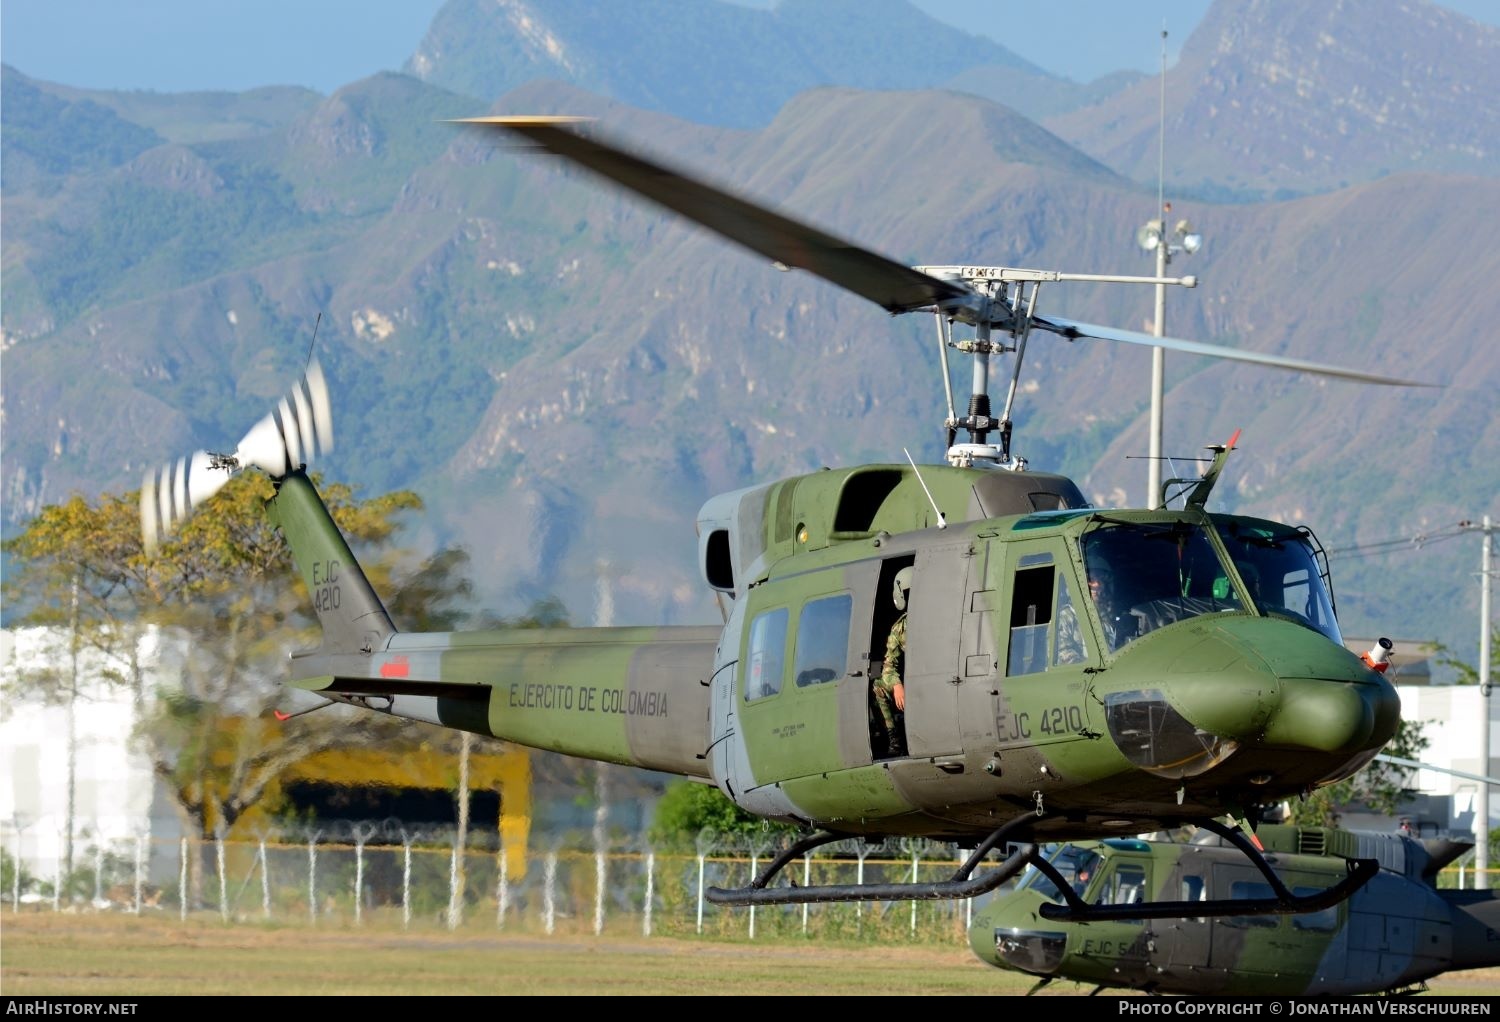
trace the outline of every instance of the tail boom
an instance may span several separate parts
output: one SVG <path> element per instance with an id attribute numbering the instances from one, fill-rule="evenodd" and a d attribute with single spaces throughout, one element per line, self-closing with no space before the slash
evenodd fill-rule
<path id="1" fill-rule="evenodd" d="M 516 629 L 468 632 L 395 633 L 380 650 L 365 654 L 311 652 L 293 657 L 293 684 L 333 699 L 407 718 L 437 723 L 563 754 L 707 779 L 708 691 L 720 629 L 712 626 Z"/>

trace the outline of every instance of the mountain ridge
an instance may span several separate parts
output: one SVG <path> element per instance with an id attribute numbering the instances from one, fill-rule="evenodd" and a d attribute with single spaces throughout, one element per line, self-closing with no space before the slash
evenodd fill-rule
<path id="1" fill-rule="evenodd" d="M 60 171 L 16 177 L 9 149 L 4 180 L 4 525 L 11 530 L 42 502 L 136 485 L 145 468 L 189 450 L 232 443 L 299 372 L 320 313 L 317 349 L 334 387 L 341 444 L 319 469 L 369 490 L 414 485 L 428 500 L 411 541 L 468 545 L 482 601 L 510 613 L 536 596 L 562 595 L 581 623 L 611 607 L 631 623 L 712 622 L 719 612 L 694 572 L 693 514 L 708 495 L 827 465 L 941 458 L 941 390 L 930 324 L 878 310 L 808 275 L 774 273 L 764 260 L 589 178 L 443 121 L 490 111 L 591 113 L 611 136 L 904 263 L 980 262 L 1092 273 L 1151 272 L 1133 237 L 1157 196 L 1012 110 L 961 91 L 816 88 L 795 94 L 759 129 L 713 127 L 557 83 L 530 82 L 490 103 L 389 72 L 311 100 L 301 93 L 172 97 L 69 93 L 6 68 L 6 145 L 75 145 Z M 1167 333 L 1450 383 L 1442 392 L 1390 391 L 1169 355 L 1166 450 L 1184 458 L 1244 427 L 1216 506 L 1311 524 L 1329 547 L 1352 547 L 1496 511 L 1496 359 L 1476 343 L 1498 314 L 1490 236 L 1500 188 L 1492 177 L 1422 171 L 1283 201 L 1231 204 L 1173 200 L 1205 237 L 1204 249 L 1171 265 L 1201 282 L 1168 294 Z M 1068 473 L 1100 504 L 1141 501 L 1148 358 L 1142 348 L 1039 337 L 1028 351 L 1017 412 L 1016 448 L 1036 469 Z M 1392 613 L 1451 644 L 1472 633 L 1461 590 L 1474 558 L 1453 545 L 1334 568 L 1349 630 L 1380 635 Z M 7 128 L 28 90 L 65 102 L 90 102 L 159 139 L 121 162 L 88 163 L 88 132 L 17 138 Z M 1150 288 L 1048 284 L 1042 311 L 1149 330 Z M 1003 360 L 990 383 L 998 406 L 1004 391 Z"/>

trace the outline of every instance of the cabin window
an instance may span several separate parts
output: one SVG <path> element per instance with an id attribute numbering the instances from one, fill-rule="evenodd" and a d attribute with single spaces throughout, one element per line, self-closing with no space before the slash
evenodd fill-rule
<path id="1" fill-rule="evenodd" d="M 1292 924 L 1295 929 L 1318 932 L 1332 933 L 1336 931 L 1338 926 L 1338 905 L 1314 912 L 1292 915 Z M 1303 897 L 1323 893 L 1325 888 L 1311 887 L 1293 887 L 1294 896 Z"/>
<path id="2" fill-rule="evenodd" d="M 751 624 L 746 674 L 745 697 L 747 702 L 772 696 L 780 691 L 783 672 L 788 615 L 787 608 L 780 608 L 759 614 Z"/>
<path id="3" fill-rule="evenodd" d="M 1013 676 L 1040 672 L 1046 668 L 1050 639 L 1055 570 L 1049 555 L 1044 555 L 1048 563 L 1028 567 L 1025 558 L 1016 574 L 1012 594 L 1009 649 L 1006 674 Z"/>
<path id="4" fill-rule="evenodd" d="M 852 606 L 852 598 L 848 593 L 814 600 L 804 606 L 799 616 L 794 667 L 795 682 L 800 687 L 836 681 L 845 674 Z"/>
<path id="5" fill-rule="evenodd" d="M 1233 881 L 1230 886 L 1230 900 L 1245 900 L 1276 899 L 1276 894 L 1269 884 L 1257 881 Z M 1240 928 L 1275 928 L 1279 923 L 1279 915 L 1260 915 L 1256 916 L 1230 916 L 1221 919 L 1222 925 Z"/>
<path id="6" fill-rule="evenodd" d="M 1180 900 L 1189 902 L 1207 900 L 1207 889 L 1204 878 L 1200 875 L 1192 874 L 1186 874 L 1181 877 L 1180 888 Z M 1207 917 L 1197 917 L 1199 922 L 1205 922 Z"/>

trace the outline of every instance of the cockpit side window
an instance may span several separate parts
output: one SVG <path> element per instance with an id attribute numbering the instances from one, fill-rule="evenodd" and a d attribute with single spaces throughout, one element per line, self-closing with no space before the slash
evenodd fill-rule
<path id="1" fill-rule="evenodd" d="M 1037 673 L 1046 669 L 1050 644 L 1055 569 L 1050 554 L 1025 556 L 1015 574 L 1012 595 L 1007 675 L 1013 676 Z"/>
<path id="2" fill-rule="evenodd" d="M 1118 862 L 1107 877 L 1104 884 L 1094 898 L 1096 904 L 1117 905 L 1137 904 L 1145 901 L 1147 893 L 1147 876 L 1145 867 L 1142 863 Z"/>

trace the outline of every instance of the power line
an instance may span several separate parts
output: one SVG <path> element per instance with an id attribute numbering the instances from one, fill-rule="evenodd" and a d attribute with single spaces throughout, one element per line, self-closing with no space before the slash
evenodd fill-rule
<path id="1" fill-rule="evenodd" d="M 1344 547 L 1328 548 L 1328 557 L 1354 557 L 1369 556 L 1380 553 L 1392 553 L 1404 549 L 1410 551 L 1420 550 L 1463 536 L 1467 530 L 1462 522 L 1445 530 L 1432 533 L 1420 533 L 1410 536 L 1375 541 Z"/>

